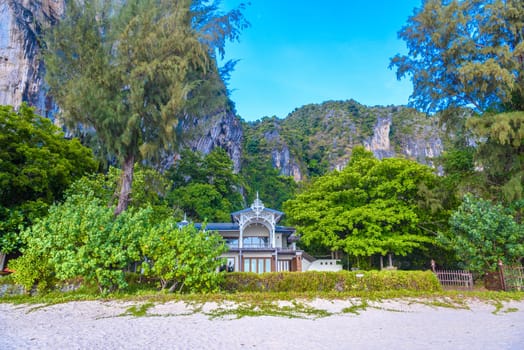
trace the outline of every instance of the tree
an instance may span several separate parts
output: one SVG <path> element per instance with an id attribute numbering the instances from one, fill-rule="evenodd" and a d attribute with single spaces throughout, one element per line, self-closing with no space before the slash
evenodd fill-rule
<path id="1" fill-rule="evenodd" d="M 143 253 L 148 259 L 143 265 L 145 275 L 159 279 L 162 289 L 169 289 L 169 291 L 184 290 L 191 292 L 209 292 L 217 290 L 223 275 L 217 272 L 223 261 L 218 257 L 227 250 L 227 248 L 222 237 L 216 233 L 196 230 L 192 224 L 178 229 L 174 218 L 169 218 L 149 228 L 140 241 Z"/>
<path id="2" fill-rule="evenodd" d="M 222 148 L 216 148 L 205 156 L 199 152 L 183 151 L 180 158 L 168 175 L 174 183 L 174 189 L 168 193 L 167 198 L 171 206 L 184 212 L 193 220 L 210 221 L 229 221 L 231 212 L 242 208 L 243 201 L 240 189 L 242 182 L 239 176 L 233 172 L 233 162 Z"/>
<path id="3" fill-rule="evenodd" d="M 437 112 L 451 107 L 472 106 L 478 112 L 505 107 L 505 109 L 524 110 L 524 12 L 524 3 L 519 0 L 472 0 L 468 1 L 450 0 L 425 0 L 421 8 L 416 9 L 398 35 L 407 43 L 408 55 L 398 55 L 392 58 L 390 66 L 397 69 L 397 78 L 411 76 L 414 90 L 410 101 L 415 107 L 430 112 Z"/>
<path id="4" fill-rule="evenodd" d="M 26 245 L 22 256 L 12 261 L 9 266 L 15 271 L 14 276 L 16 282 L 23 285 L 29 290 L 35 284 L 55 280 L 63 281 L 81 276 L 86 284 L 96 284 L 101 292 L 109 292 L 126 286 L 123 270 L 130 262 L 140 261 L 139 238 L 143 230 L 147 229 L 151 211 L 140 210 L 136 212 L 129 210 L 115 218 L 113 214 L 114 207 L 110 207 L 92 193 L 86 194 L 76 194 L 68 197 L 64 203 L 52 206 L 47 216 L 41 219 L 22 233 Z M 32 269 L 35 262 L 46 269 Z M 44 287 L 53 287 L 47 283 Z"/>
<path id="5" fill-rule="evenodd" d="M 307 246 L 321 246 L 333 251 L 341 250 L 354 257 L 366 257 L 376 254 L 385 255 L 389 253 L 405 255 L 415 249 L 434 242 L 435 222 L 442 218 L 441 207 L 434 190 L 438 180 L 432 169 L 410 160 L 393 158 L 381 160 L 374 158 L 372 154 L 360 146 L 353 150 L 352 157 L 347 167 L 340 171 L 334 171 L 318 178 L 312 185 L 294 199 L 284 203 L 284 208 L 301 237 L 301 242 Z"/>
<path id="6" fill-rule="evenodd" d="M 90 149 L 83 147 L 77 139 L 65 139 L 62 131 L 48 119 L 35 114 L 33 109 L 24 104 L 15 112 L 11 106 L 0 106 L 0 252 L 6 253 L 16 250 L 19 245 L 18 238 L 19 226 L 33 223 L 36 218 L 45 214 L 49 205 L 58 200 L 62 199 L 63 192 L 71 183 L 85 174 L 96 171 L 97 164 Z"/>
<path id="7" fill-rule="evenodd" d="M 454 135 L 459 134 L 470 136 L 462 139 L 471 146 L 472 138 L 478 146 L 474 160 L 477 169 L 482 169 L 484 181 L 479 181 L 478 172 L 458 186 L 464 188 L 470 187 L 472 179 L 478 187 L 470 190 L 507 203 L 521 200 L 524 196 L 522 185 L 524 173 L 524 163 L 522 158 L 524 138 L 524 126 L 522 116 L 524 109 L 524 10 L 524 2 L 515 0 L 477 0 L 469 1 L 447 0 L 426 0 L 421 8 L 417 9 L 399 33 L 399 37 L 407 42 L 408 54 L 394 56 L 389 67 L 397 68 L 397 78 L 411 76 L 414 90 L 410 100 L 414 106 L 428 112 L 440 112 L 443 124 L 448 125 L 461 124 L 461 129 L 452 130 Z M 467 145 L 454 150 L 460 152 L 467 152 Z M 474 112 L 464 113 L 464 107 L 472 108 Z M 446 173 L 453 176 L 458 174 Z"/>
<path id="8" fill-rule="evenodd" d="M 485 186 L 491 198 L 507 203 L 512 203 L 524 199 L 524 111 L 514 111 L 516 112 L 501 113 L 494 115 L 485 115 L 481 117 L 473 117 L 468 120 L 468 124 L 479 139 L 483 139 L 483 142 L 478 145 L 478 160 L 483 169 Z"/>
<path id="9" fill-rule="evenodd" d="M 148 204 L 141 208 L 132 207 L 116 217 L 113 216 L 114 207 L 106 205 L 107 201 L 88 189 L 99 181 L 89 181 L 85 178 L 78 181 L 71 187 L 79 193 L 70 193 L 64 203 L 51 206 L 47 216 L 38 220 L 22 233 L 25 244 L 22 256 L 10 262 L 9 267 L 15 271 L 14 276 L 15 281 L 30 290 L 37 284 L 39 290 L 52 288 L 55 281 L 64 281 L 80 277 L 86 285 L 96 284 L 102 294 L 126 287 L 124 269 L 130 264 L 144 262 L 143 267 L 146 274 L 161 281 L 162 287 L 193 292 L 216 290 L 221 277 L 216 271 L 222 262 L 218 258 L 226 249 L 223 239 L 218 235 L 207 232 L 198 232 L 191 226 L 179 230 L 175 218 L 153 209 Z"/>
<path id="10" fill-rule="evenodd" d="M 269 118 L 265 117 L 256 123 L 244 123 L 245 141 L 243 147 L 243 160 L 242 164 L 241 175 L 245 182 L 246 188 L 246 196 L 249 202 L 254 201 L 257 192 L 263 200 L 266 206 L 279 210 L 284 202 L 293 197 L 297 188 L 297 184 L 291 176 L 280 175 L 280 169 L 275 168 L 271 156 L 274 146 L 269 143 L 266 135 L 276 128 L 281 128 L 276 125 L 276 117 Z M 295 133 L 290 136 L 285 137 L 297 143 L 297 140 L 303 138 L 295 128 Z"/>
<path id="11" fill-rule="evenodd" d="M 133 178 L 135 162 L 156 157 L 161 149 L 172 149 L 180 143 L 180 123 L 190 117 L 190 113 L 204 105 L 195 105 L 195 101 L 203 101 L 201 93 L 206 93 L 207 101 L 219 101 L 224 106 L 228 104 L 226 98 L 215 90 L 218 73 L 215 57 L 215 48 L 223 55 L 225 40 L 237 38 L 240 30 L 247 25 L 239 9 L 223 14 L 217 12 L 217 2 L 181 0 L 174 1 L 140 0 L 116 1 L 95 0 L 91 1 L 69 1 L 66 10 L 66 14 L 62 21 L 50 30 L 46 36 L 47 49 L 45 55 L 48 82 L 52 93 L 62 110 L 62 117 L 72 129 L 79 126 L 85 129 L 93 129 L 108 153 L 116 156 L 122 167 L 118 198 L 115 214 L 119 214 L 128 207 Z"/>
<path id="12" fill-rule="evenodd" d="M 489 201 L 477 198 L 469 194 L 464 197 L 463 202 L 450 218 L 450 226 L 452 235 L 439 234 L 438 239 L 441 243 L 449 246 L 454 250 L 463 267 L 475 272 L 483 273 L 490 271 L 496 271 L 499 259 L 505 264 L 512 265 L 518 263 L 524 256 L 524 227 L 518 224 L 510 214 L 500 205 L 494 205 Z"/>

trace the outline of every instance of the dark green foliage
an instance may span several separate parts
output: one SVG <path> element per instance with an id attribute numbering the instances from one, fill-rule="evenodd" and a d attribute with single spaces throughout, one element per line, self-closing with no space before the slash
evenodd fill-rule
<path id="1" fill-rule="evenodd" d="M 181 157 L 167 176 L 174 182 L 174 189 L 169 192 L 167 196 L 170 205 L 179 211 L 186 213 L 190 219 L 197 221 L 217 222 L 230 220 L 230 213 L 243 208 L 243 199 L 240 193 L 242 182 L 241 178 L 233 172 L 233 163 L 223 149 L 217 148 L 205 156 L 199 153 L 187 151 L 182 152 Z"/>
<path id="2" fill-rule="evenodd" d="M 279 139 L 279 132 L 280 128 L 278 119 L 275 117 L 271 118 L 265 117 L 261 121 L 254 123 L 243 123 L 245 139 L 243 152 L 242 167 L 240 175 L 245 182 L 247 202 L 251 202 L 255 197 L 258 192 L 266 207 L 280 210 L 283 202 L 291 198 L 295 193 L 297 186 L 292 177 L 280 175 L 279 169 L 273 163 L 271 156 L 272 151 Z"/>
<path id="3" fill-rule="evenodd" d="M 122 168 L 117 207 L 114 214 L 120 214 L 129 204 L 134 171 L 134 163 L 143 159 L 153 159 L 167 149 L 175 149 L 181 142 L 180 125 L 184 119 L 187 123 L 193 111 L 210 112 L 207 108 L 226 109 L 228 105 L 226 95 L 217 91 L 220 87 L 214 52 L 217 48 L 222 54 L 226 39 L 237 39 L 239 30 L 247 26 L 239 10 L 224 14 L 219 13 L 215 2 L 182 0 L 172 1 L 141 0 L 115 1 L 92 0 L 84 2 L 70 1 L 66 7 L 65 17 L 47 33 L 45 39 L 47 46 L 45 57 L 48 82 L 51 88 L 51 93 L 60 106 L 63 118 L 72 129 L 79 126 L 94 129 L 103 152 L 116 157 Z"/>
<path id="4" fill-rule="evenodd" d="M 524 256 L 524 226 L 517 223 L 509 212 L 500 205 L 495 205 L 488 201 L 476 198 L 471 195 L 465 195 L 463 202 L 450 218 L 450 235 L 439 234 L 438 240 L 443 244 L 447 245 L 455 251 L 457 258 L 461 263 L 463 267 L 474 272 L 482 273 L 490 271 L 495 271 L 499 260 L 508 265 L 517 264 Z"/>
<path id="5" fill-rule="evenodd" d="M 33 222 L 37 218 L 45 214 L 49 205 L 55 201 L 60 200 L 65 189 L 74 181 L 80 177 L 97 169 L 97 164 L 90 149 L 83 147 L 77 139 L 65 140 L 63 132 L 48 119 L 35 114 L 33 109 L 23 104 L 18 112 L 14 111 L 11 106 L 0 106 L 0 251 L 7 252 L 15 250 L 18 246 L 18 238 L 19 227 Z"/>
<path id="6" fill-rule="evenodd" d="M 440 291 L 441 287 L 435 275 L 429 271 L 373 271 L 341 271 L 337 272 L 272 273 L 259 274 L 251 273 L 232 273 L 226 274 L 223 289 L 229 292 L 324 292 L 379 291 L 403 290 L 429 292 Z"/>
<path id="7" fill-rule="evenodd" d="M 426 0 L 414 13 L 399 33 L 399 37 L 407 42 L 408 55 L 398 55 L 392 59 L 390 67 L 396 67 L 398 79 L 409 75 L 413 83 L 414 91 L 410 99 L 413 105 L 425 111 L 434 112 L 452 107 L 471 106 L 481 112 L 492 109 L 506 108 L 520 110 L 524 109 L 523 101 L 524 83 L 524 34 L 522 30 L 524 23 L 524 6 L 521 0 L 482 0 L 460 1 Z"/>
<path id="8" fill-rule="evenodd" d="M 132 208 L 145 208 L 149 206 L 153 207 L 158 214 L 162 212 L 171 217 L 174 213 L 168 209 L 166 198 L 170 184 L 169 180 L 162 174 L 152 168 L 136 165 L 134 179 L 133 196 L 129 206 Z M 97 198 L 110 205 L 114 205 L 116 200 L 115 194 L 121 173 L 120 169 L 109 167 L 107 174 L 95 174 L 84 177 L 74 182 L 66 192 L 67 196 L 78 195 L 90 195 L 94 194 Z"/>
<path id="9" fill-rule="evenodd" d="M 484 187 L 489 194 L 488 196 L 504 203 L 510 203 L 524 199 L 524 112 L 518 112 L 502 113 L 494 115 L 485 115 L 481 117 L 474 117 L 469 119 L 467 125 L 471 127 L 474 134 L 484 140 L 478 147 L 477 160 L 482 169 L 482 174 L 484 178 Z"/>

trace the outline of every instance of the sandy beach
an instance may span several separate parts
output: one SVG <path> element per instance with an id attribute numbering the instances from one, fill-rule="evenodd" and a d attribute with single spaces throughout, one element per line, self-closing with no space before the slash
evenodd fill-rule
<path id="1" fill-rule="evenodd" d="M 524 349 L 524 301 L 504 303 L 504 307 L 495 313 L 495 306 L 484 302 L 468 302 L 468 309 L 431 306 L 427 303 L 405 300 L 385 301 L 373 304 L 355 314 L 343 309 L 358 303 L 353 300 L 312 300 L 307 305 L 329 312 L 331 316 L 298 318 L 265 316 L 237 318 L 231 315 L 216 318 L 210 315 L 215 309 L 233 307 L 208 303 L 197 307 L 180 302 L 157 304 L 148 309 L 146 316 L 136 317 L 129 315 L 129 308 L 140 303 L 87 301 L 47 306 L 0 304 L 0 350 L 21 349 L 363 349 Z"/>

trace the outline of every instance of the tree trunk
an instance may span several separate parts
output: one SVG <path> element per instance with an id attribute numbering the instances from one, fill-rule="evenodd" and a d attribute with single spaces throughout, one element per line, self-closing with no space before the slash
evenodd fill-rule
<path id="1" fill-rule="evenodd" d="M 380 270 L 383 270 L 384 266 L 383 260 L 383 256 L 381 254 L 380 257 Z"/>
<path id="2" fill-rule="evenodd" d="M 123 211 L 127 209 L 130 199 L 131 190 L 133 178 L 134 170 L 134 162 L 135 158 L 134 155 L 128 155 L 125 159 L 122 165 L 122 171 L 120 179 L 120 185 L 118 199 L 118 203 L 114 213 L 116 216 L 120 215 Z"/>
<path id="3" fill-rule="evenodd" d="M 388 262 L 389 266 L 387 267 L 392 268 L 393 268 L 392 261 L 392 254 L 390 253 L 388 253 Z"/>

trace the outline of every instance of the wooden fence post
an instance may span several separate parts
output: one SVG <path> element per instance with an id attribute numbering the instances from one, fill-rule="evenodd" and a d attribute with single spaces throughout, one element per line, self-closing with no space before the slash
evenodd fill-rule
<path id="1" fill-rule="evenodd" d="M 502 289 L 502 290 L 506 291 L 506 286 L 504 272 L 504 266 L 501 260 L 499 259 L 498 263 L 499 277 Z"/>

